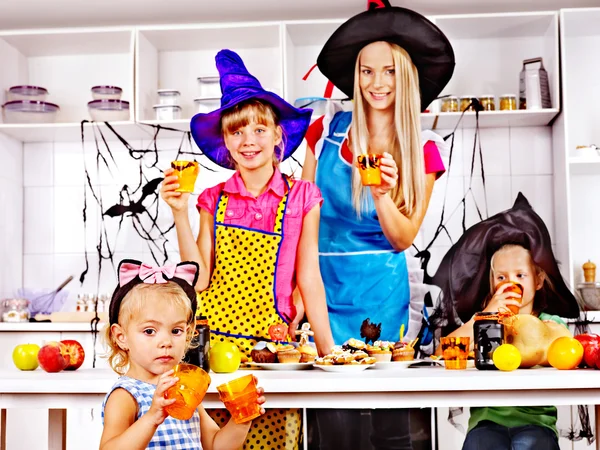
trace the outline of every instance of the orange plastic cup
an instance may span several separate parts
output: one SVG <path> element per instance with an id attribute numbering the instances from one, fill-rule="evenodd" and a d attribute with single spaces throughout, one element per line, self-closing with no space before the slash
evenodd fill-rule
<path id="1" fill-rule="evenodd" d="M 445 369 L 452 370 L 465 370 L 467 367 L 467 362 L 470 346 L 470 337 L 442 337 L 441 340 L 442 354 L 444 361 Z"/>
<path id="2" fill-rule="evenodd" d="M 379 154 L 367 154 L 363 155 L 358 155 L 357 160 L 363 186 L 370 186 L 381 185 L 381 178 L 380 161 L 383 155 Z"/>
<path id="3" fill-rule="evenodd" d="M 497 289 L 504 284 L 510 284 L 510 286 L 504 290 L 506 292 L 513 292 L 522 296 L 523 294 L 523 289 L 522 285 L 514 282 L 509 281 L 505 281 L 498 284 Z M 520 306 L 514 305 L 507 305 L 506 307 L 514 314 L 519 314 Z M 512 299 L 517 301 L 520 303 L 522 299 Z"/>
<path id="4" fill-rule="evenodd" d="M 180 187 L 175 192 L 193 192 L 196 180 L 199 173 L 199 164 L 195 161 L 188 161 L 179 160 L 171 162 L 171 168 L 175 169 L 175 174 L 177 175 Z"/>
<path id="5" fill-rule="evenodd" d="M 250 374 L 223 384 L 217 387 L 221 400 L 237 424 L 245 423 L 261 415 L 261 408 L 257 401 L 258 397 L 256 382 L 254 376 Z"/>
<path id="6" fill-rule="evenodd" d="M 175 398 L 176 402 L 164 408 L 168 414 L 174 418 L 181 420 L 189 420 L 202 401 L 210 384 L 211 380 L 210 376 L 201 368 L 191 364 L 179 364 L 174 367 L 174 372 L 173 376 L 180 378 L 175 385 L 168 389 L 165 395 L 167 399 Z"/>

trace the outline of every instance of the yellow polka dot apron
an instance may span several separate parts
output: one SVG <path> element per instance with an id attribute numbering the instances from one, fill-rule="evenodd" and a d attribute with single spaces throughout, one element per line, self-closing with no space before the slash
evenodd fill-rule
<path id="1" fill-rule="evenodd" d="M 215 261 L 209 287 L 199 294 L 198 307 L 208 319 L 211 331 L 211 347 L 218 342 L 228 341 L 236 344 L 247 357 L 258 340 L 270 340 L 268 330 L 271 325 L 287 323 L 278 311 L 275 292 L 277 261 L 284 234 L 284 220 L 288 196 L 293 183 L 284 176 L 287 189 L 278 206 L 273 232 L 270 232 L 224 223 L 229 197 L 225 192 L 220 194 L 214 217 Z M 270 410 L 266 414 L 254 420 L 243 449 L 298 449 L 301 432 L 301 412 L 297 409 Z M 230 417 L 226 410 L 210 410 L 209 414 L 222 427 Z"/>

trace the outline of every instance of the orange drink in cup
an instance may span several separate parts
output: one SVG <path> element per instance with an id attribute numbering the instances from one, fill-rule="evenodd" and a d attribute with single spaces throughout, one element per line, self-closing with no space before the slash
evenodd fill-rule
<path id="1" fill-rule="evenodd" d="M 176 384 L 167 390 L 166 394 L 166 398 L 170 399 L 175 398 L 176 402 L 164 408 L 168 414 L 174 418 L 181 420 L 186 420 L 190 419 L 204 397 L 211 381 L 210 377 L 202 368 L 189 364 L 179 364 L 174 367 L 174 372 L 173 376 L 179 378 Z"/>
<path id="2" fill-rule="evenodd" d="M 523 287 L 519 284 L 514 282 L 508 281 L 504 281 L 498 284 L 497 288 L 505 284 L 509 284 L 510 286 L 506 288 L 504 292 L 513 292 L 519 295 L 523 296 Z M 507 305 L 506 307 L 514 314 L 519 314 L 520 306 L 514 305 Z M 520 303 L 522 299 L 513 298 L 513 300 L 517 300 Z"/>
<path id="3" fill-rule="evenodd" d="M 470 337 L 441 337 L 442 356 L 444 360 L 445 368 L 451 370 L 465 370 L 467 366 L 467 362 L 470 346 Z"/>
<path id="4" fill-rule="evenodd" d="M 171 166 L 175 171 L 180 185 L 176 192 L 193 192 L 196 180 L 199 173 L 199 164 L 195 161 L 189 161 L 177 160 L 171 162 Z"/>
<path id="5" fill-rule="evenodd" d="M 238 424 L 247 422 L 261 415 L 261 408 L 257 401 L 258 399 L 256 380 L 253 375 L 250 374 L 223 384 L 217 387 L 221 400 L 224 404 L 234 420 Z"/>
<path id="6" fill-rule="evenodd" d="M 379 154 L 365 154 L 357 156 L 357 160 L 358 166 L 363 186 L 376 186 L 381 184 L 381 178 L 380 161 L 383 155 Z"/>

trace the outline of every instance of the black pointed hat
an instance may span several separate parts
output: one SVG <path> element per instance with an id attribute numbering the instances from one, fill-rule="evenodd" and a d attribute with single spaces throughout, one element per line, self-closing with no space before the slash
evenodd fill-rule
<path id="1" fill-rule="evenodd" d="M 540 216 L 536 214 L 523 194 L 520 192 L 512 208 L 497 214 L 470 227 L 450 249 L 444 257 L 436 273 L 432 278 L 432 283 L 440 287 L 443 293 L 442 308 L 453 308 L 464 324 L 477 312 L 481 310 L 481 302 L 490 293 L 489 278 L 491 256 L 505 244 L 518 244 L 529 250 L 534 262 L 543 269 L 554 286 L 557 296 L 547 300 L 544 312 L 570 318 L 579 318 L 580 309 L 576 299 L 561 276 L 557 262 L 553 254 L 551 240 L 547 227 Z"/>
<path id="2" fill-rule="evenodd" d="M 321 72 L 337 87 L 349 97 L 353 98 L 355 64 L 359 53 L 363 47 L 373 42 L 382 41 L 397 44 L 408 52 L 418 71 L 421 94 L 421 111 L 425 110 L 429 105 L 441 92 L 452 76 L 455 64 L 454 52 L 448 39 L 439 28 L 425 17 L 409 9 L 391 6 L 387 0 L 370 0 L 369 10 L 351 18 L 340 26 L 329 39 L 318 56 L 317 64 Z"/>

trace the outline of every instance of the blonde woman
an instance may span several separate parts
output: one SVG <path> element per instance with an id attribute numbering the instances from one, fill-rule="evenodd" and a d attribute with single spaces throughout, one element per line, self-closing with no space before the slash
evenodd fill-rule
<path id="1" fill-rule="evenodd" d="M 437 97 L 452 75 L 454 64 L 454 56 L 450 43 L 437 27 L 418 13 L 377 1 L 373 8 L 350 19 L 336 30 L 325 45 L 317 60 L 320 71 L 354 101 L 353 110 L 318 119 L 310 127 L 306 136 L 308 149 L 302 178 L 316 182 L 324 198 L 320 220 L 319 243 L 320 267 L 325 286 L 331 327 L 336 345 L 352 337 L 359 337 L 364 319 L 381 325 L 381 340 L 396 341 L 402 324 L 408 329 L 410 294 L 405 250 L 411 246 L 418 232 L 427 209 L 435 181 L 445 170 L 435 141 L 442 140 L 429 131 L 427 139 L 421 132 L 420 114 Z M 395 411 L 395 416 L 387 414 L 373 420 L 375 431 L 370 439 L 375 448 L 410 448 L 407 411 Z M 360 427 L 347 421 L 350 415 L 334 411 L 323 411 L 329 430 L 344 416 L 344 433 L 335 433 L 337 442 L 321 441 L 321 449 L 337 448 L 358 449 L 360 440 L 353 431 Z M 357 156 L 366 153 L 383 155 L 381 162 L 382 181 L 380 186 L 363 187 L 355 163 Z M 337 438 L 341 434 L 344 442 Z"/>

